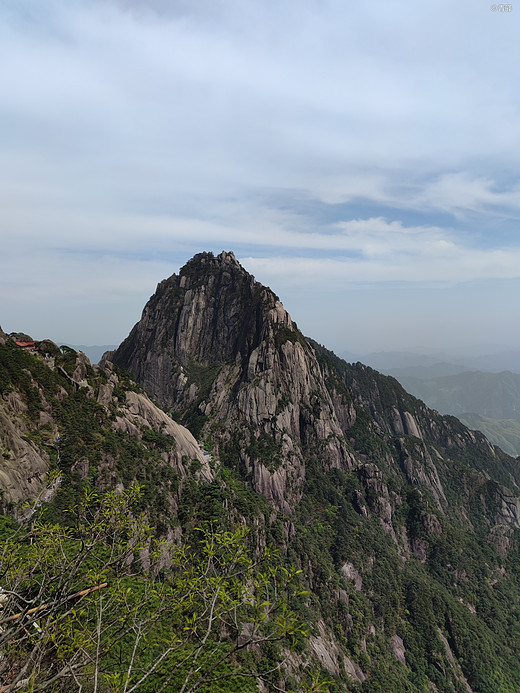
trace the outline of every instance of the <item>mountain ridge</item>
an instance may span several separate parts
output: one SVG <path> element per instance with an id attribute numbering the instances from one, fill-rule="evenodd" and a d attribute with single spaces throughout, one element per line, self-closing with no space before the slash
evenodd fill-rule
<path id="1" fill-rule="evenodd" d="M 433 408 L 455 415 L 467 412 L 473 412 L 485 417 L 497 419 L 512 419 L 520 421 L 520 375 L 509 371 L 503 371 L 499 373 L 488 373 L 477 371 L 466 371 L 461 373 L 432 378 L 426 380 L 408 377 L 402 377 L 398 378 L 405 388 L 427 403 Z"/>
<path id="2" fill-rule="evenodd" d="M 220 455 L 234 455 L 251 476 L 253 488 L 290 512 L 300 497 L 305 480 L 305 450 L 322 448 L 318 456 L 328 468 L 351 469 L 360 463 L 348 435 L 354 429 L 357 416 L 356 401 L 386 435 L 415 437 L 425 449 L 419 464 L 430 468 L 429 474 L 424 469 L 419 473 L 425 483 L 428 478 L 438 503 L 447 505 L 446 495 L 435 472 L 436 467 L 428 446 L 440 446 L 442 433 L 452 454 L 465 447 L 483 446 L 494 460 L 500 480 L 518 491 L 515 467 L 481 436 L 478 440 L 457 421 L 457 434 L 449 439 L 445 419 L 405 393 L 396 382 L 363 365 L 338 365 L 342 360 L 302 335 L 273 292 L 255 281 L 239 264 L 232 253 L 224 252 L 216 258 L 205 253 L 196 256 L 175 275 L 160 283 L 129 336 L 111 356 L 116 364 L 129 370 L 145 389 L 155 388 L 152 393 L 162 405 L 176 412 L 184 423 L 196 423 L 197 432 L 209 438 Z M 360 391 L 372 391 L 370 402 Z M 372 401 L 375 390 L 379 392 L 378 402 Z M 395 405 L 387 407 L 385 397 Z"/>
<path id="3" fill-rule="evenodd" d="M 84 356 L 70 350 L 57 350 L 53 366 L 7 342 L 2 345 L 0 367 L 1 403 L 4 407 L 14 392 L 26 407 L 19 419 L 31 446 L 42 450 L 58 430 L 64 442 L 48 449 L 51 466 L 57 462 L 64 480 L 48 507 L 54 518 L 71 505 L 78 487 L 127 488 L 137 480 L 144 485 L 143 509 L 162 534 L 171 537 L 188 536 L 206 522 L 213 527 L 248 526 L 253 546 L 275 546 L 285 567 L 298 572 L 302 595 L 290 605 L 308 627 L 309 636 L 292 651 L 281 648 L 261 652 L 274 665 L 272 678 L 257 688 L 265 692 L 298 690 L 304 669 L 313 664 L 330 680 L 331 693 L 474 693 L 514 692 L 520 689 L 520 562 L 520 476 L 518 462 L 490 444 L 483 435 L 466 429 L 456 418 L 439 414 L 405 391 L 397 381 L 361 363 L 349 364 L 301 333 L 276 296 L 244 270 L 231 253 L 201 253 L 159 285 L 127 339 L 94 369 Z M 175 436 L 177 423 L 189 429 L 190 450 L 184 450 Z"/>
<path id="4" fill-rule="evenodd" d="M 501 690 L 516 691 L 515 672 L 503 643 L 490 634 L 504 632 L 505 613 L 493 625 L 484 616 L 491 593 L 477 597 L 474 586 L 481 581 L 482 570 L 515 600 L 516 569 L 510 568 L 499 578 L 502 562 L 511 560 L 519 525 L 519 464 L 489 443 L 483 434 L 469 431 L 454 417 L 440 415 L 406 392 L 397 381 L 362 364 L 347 364 L 317 343 L 303 336 L 270 290 L 258 284 L 227 252 L 217 257 L 201 254 L 160 286 L 143 311 L 143 317 L 112 357 L 143 383 L 150 382 L 174 416 L 194 430 L 227 470 L 240 478 L 271 505 L 270 515 L 253 513 L 249 521 L 268 533 L 276 531 L 284 554 L 304 572 L 306 583 L 317 601 L 315 615 L 321 646 L 314 650 L 337 653 L 324 668 L 341 682 L 339 690 L 396 691 L 494 691 L 493 677 L 502 677 Z M 350 625 L 339 616 L 343 597 L 349 605 L 371 593 L 367 607 L 381 630 L 372 646 L 388 648 L 409 673 L 391 667 L 378 677 L 372 663 L 386 660 L 382 653 L 364 659 L 368 631 L 357 640 L 358 654 L 342 639 L 355 637 Z M 219 353 L 212 335 L 250 325 L 253 314 L 255 329 L 236 351 Z M 419 583 L 427 600 L 418 611 L 414 596 Z M 186 329 L 187 315 L 196 320 L 195 334 Z M 409 615 L 395 606 L 397 598 L 407 604 Z M 504 673 L 497 674 L 496 656 L 501 660 Z M 422 631 L 418 624 L 424 618 L 429 625 Z M 442 660 L 442 678 L 434 667 Z M 351 664 L 341 665 L 342 651 Z M 474 565 L 465 556 L 480 556 Z M 427 661 L 427 675 L 418 663 Z"/>

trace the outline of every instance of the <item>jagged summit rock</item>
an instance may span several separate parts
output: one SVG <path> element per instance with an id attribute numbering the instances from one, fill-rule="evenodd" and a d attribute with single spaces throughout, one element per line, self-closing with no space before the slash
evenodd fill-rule
<path id="1" fill-rule="evenodd" d="M 140 321 L 115 353 L 114 360 L 124 365 L 137 375 L 144 385 L 164 404 L 173 402 L 169 384 L 172 364 L 159 360 L 153 368 L 148 359 L 155 354 L 166 352 L 184 366 L 194 361 L 202 365 L 235 360 L 238 354 L 244 355 L 252 351 L 259 343 L 267 314 L 271 313 L 272 319 L 292 330 L 292 322 L 273 292 L 255 281 L 240 265 L 232 253 L 223 252 L 216 257 L 209 253 L 199 253 L 176 274 L 158 284 L 156 291 L 145 307 Z"/>
<path id="2" fill-rule="evenodd" d="M 30 342 L 34 341 L 33 338 L 29 335 L 25 333 L 21 332 L 13 332 L 9 334 L 9 337 L 15 341 L 26 342 Z"/>
<path id="3" fill-rule="evenodd" d="M 232 450 L 251 475 L 255 489 L 287 510 L 300 496 L 304 475 L 304 457 L 313 447 L 322 446 L 330 466 L 348 467 L 353 459 L 344 438 L 332 398 L 335 394 L 327 390 L 315 351 L 307 342 L 275 294 L 256 280 L 237 261 L 233 253 L 224 252 L 216 257 L 208 253 L 198 254 L 175 275 L 161 282 L 145 307 L 141 319 L 111 358 L 115 363 L 129 370 L 145 389 L 165 407 L 181 412 L 181 419 L 198 435 L 209 436 L 222 455 Z M 352 422 L 355 414 L 351 403 L 338 397 L 336 405 L 343 420 Z"/>

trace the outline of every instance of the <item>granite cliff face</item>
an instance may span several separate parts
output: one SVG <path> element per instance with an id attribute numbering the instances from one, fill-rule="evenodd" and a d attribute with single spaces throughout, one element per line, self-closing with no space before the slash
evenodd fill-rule
<path id="1" fill-rule="evenodd" d="M 462 691 L 519 690 L 516 655 L 503 647 L 511 618 L 498 604 L 506 593 L 514 603 L 520 591 L 520 579 L 515 558 L 520 542 L 520 475 L 518 463 L 452 417 L 441 416 L 404 391 L 397 381 L 361 364 L 347 364 L 325 348 L 303 336 L 274 293 L 254 280 L 228 252 L 215 257 L 205 252 L 195 257 L 177 274 L 160 283 L 129 336 L 109 358 L 127 370 L 173 416 L 189 428 L 220 464 L 215 479 L 195 497 L 197 507 L 210 503 L 212 519 L 247 522 L 264 541 L 274 537 L 284 556 L 301 571 L 315 607 L 301 605 L 314 629 L 308 643 L 315 659 L 339 683 L 337 691 Z M 520 607 L 511 607 L 520 619 Z"/>
<path id="2" fill-rule="evenodd" d="M 254 488 L 287 512 L 300 499 L 305 475 L 305 457 L 310 450 L 319 450 L 329 467 L 349 468 L 355 460 L 344 438 L 342 427 L 354 423 L 355 411 L 349 398 L 326 386 L 316 353 L 300 332 L 273 292 L 260 284 L 239 265 L 233 254 L 224 252 L 216 258 L 206 253 L 196 256 L 180 272 L 161 283 L 143 311 L 142 318 L 112 357 L 115 363 L 129 370 L 143 387 L 166 408 L 181 413 L 182 420 L 204 438 L 209 438 L 216 451 L 222 455 L 234 453 L 251 477 Z"/>
<path id="3" fill-rule="evenodd" d="M 303 669 L 321 669 L 334 681 L 330 693 L 407 693 L 514 692 L 520 690 L 520 562 L 520 476 L 518 463 L 452 417 L 442 416 L 405 392 L 398 382 L 361 364 L 347 364 L 325 348 L 303 336 L 274 293 L 254 280 L 230 253 L 200 254 L 159 286 L 127 339 L 96 368 L 81 353 L 49 347 L 45 358 L 24 353 L 0 331 L 0 438 L 4 451 L 0 474 L 3 512 L 17 513 L 19 502 L 39 496 L 47 468 L 55 470 L 63 481 L 48 509 L 59 517 L 77 498 L 84 486 L 101 490 L 127 487 L 138 481 L 143 487 L 142 509 L 160 534 L 176 541 L 206 522 L 215 527 L 248 526 L 251 547 L 274 546 L 284 565 L 296 569 L 303 591 L 294 606 L 309 629 L 309 638 L 293 651 L 279 652 L 284 663 L 271 690 L 298 690 Z"/>
<path id="4" fill-rule="evenodd" d="M 448 512 L 453 505 L 474 505 L 475 497 L 488 500 L 477 501 L 490 522 L 503 517 L 518 526 L 517 504 L 502 499 L 519 495 L 519 474 L 516 462 L 489 444 L 483 435 L 469 431 L 454 418 L 441 416 L 407 393 L 394 381 L 361 364 L 349 365 L 313 341 L 305 339 L 274 293 L 246 272 L 231 253 L 222 252 L 217 258 L 207 252 L 196 256 L 175 275 L 160 283 L 143 311 L 142 317 L 112 357 L 115 363 L 129 370 L 143 387 L 209 445 L 216 454 L 243 471 L 256 491 L 289 514 L 300 501 L 307 477 L 306 468 L 317 461 L 324 470 L 356 471 L 365 485 L 381 486 L 379 509 L 383 521 L 391 526 L 396 503 L 386 488 L 369 479 L 371 467 L 405 479 L 408 484 L 427 488 L 441 513 Z M 463 469 L 471 469 L 472 483 L 465 481 Z"/>

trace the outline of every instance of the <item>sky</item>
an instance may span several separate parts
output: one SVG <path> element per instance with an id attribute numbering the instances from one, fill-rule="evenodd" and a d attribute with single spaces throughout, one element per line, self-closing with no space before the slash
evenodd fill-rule
<path id="1" fill-rule="evenodd" d="M 520 7 L 476 0 L 409 2 L 324 0 L 5 0 L 0 5 L 0 321 L 2 329 L 75 344 L 118 344 L 128 334 L 158 282 L 174 273 L 197 252 L 231 250 L 248 271 L 275 291 L 304 333 L 336 351 L 365 352 L 418 347 L 454 349 L 518 348 L 520 341 Z"/>

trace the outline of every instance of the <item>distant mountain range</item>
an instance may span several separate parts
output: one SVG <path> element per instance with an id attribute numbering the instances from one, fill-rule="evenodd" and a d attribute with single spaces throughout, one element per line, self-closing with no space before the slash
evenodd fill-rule
<path id="1" fill-rule="evenodd" d="M 513 456 L 520 456 L 520 422 L 511 419 L 505 420 L 500 420 L 488 418 L 472 413 L 465 413 L 458 417 L 468 428 L 483 432 L 489 440 L 500 447 L 505 452 Z"/>
<path id="2" fill-rule="evenodd" d="M 418 367 L 406 369 L 391 369 L 386 372 L 397 379 L 408 392 L 421 399 L 429 406 L 444 414 L 453 414 L 470 427 L 484 432 L 489 439 L 510 454 L 520 455 L 520 374 L 507 371 L 496 373 L 477 371 L 469 371 L 425 379 L 405 374 L 418 371 Z"/>
<path id="3" fill-rule="evenodd" d="M 387 374 L 390 370 L 393 374 L 396 369 L 403 369 L 408 372 L 401 374 L 421 378 L 429 378 L 455 374 L 461 372 L 475 370 L 495 372 L 509 371 L 520 374 L 520 350 L 502 350 L 482 355 L 477 355 L 466 353 L 435 352 L 425 349 L 418 351 L 386 351 L 357 354 L 347 351 L 340 353 L 341 357 L 348 362 L 354 362 L 359 361 Z"/>
<path id="4" fill-rule="evenodd" d="M 469 428 L 483 432 L 491 441 L 512 456 L 520 456 L 520 351 L 504 350 L 484 355 L 454 354 L 443 352 L 429 352 L 425 349 L 418 351 L 387 351 L 358 355 L 344 351 L 341 357 L 350 362 L 361 361 L 394 378 L 410 393 L 424 401 L 427 405 L 443 414 L 454 414 Z"/>
<path id="5" fill-rule="evenodd" d="M 507 371 L 500 373 L 489 373 L 478 371 L 471 371 L 424 380 L 418 378 L 404 376 L 394 371 L 387 371 L 389 375 L 396 377 L 407 390 L 424 401 L 431 407 L 440 411 L 458 416 L 467 412 L 473 412 L 488 418 L 499 419 L 512 419 L 520 421 L 520 375 Z"/>

